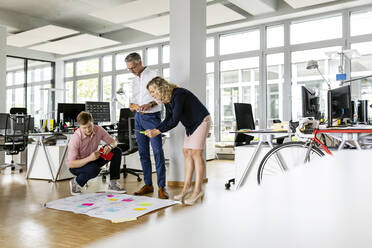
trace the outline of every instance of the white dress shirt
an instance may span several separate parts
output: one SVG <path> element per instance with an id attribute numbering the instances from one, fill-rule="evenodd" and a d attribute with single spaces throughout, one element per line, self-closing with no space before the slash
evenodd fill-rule
<path id="1" fill-rule="evenodd" d="M 135 75 L 135 76 L 132 82 L 132 96 L 130 100 L 130 103 L 132 103 L 136 104 L 140 106 L 146 104 L 156 100 L 149 94 L 149 93 L 146 87 L 149 81 L 158 76 L 159 76 L 158 72 L 155 70 L 151 70 L 146 67 L 140 75 L 140 77 L 139 77 Z M 143 112 L 147 113 L 151 113 L 158 112 L 162 109 L 159 103 L 155 106 Z"/>

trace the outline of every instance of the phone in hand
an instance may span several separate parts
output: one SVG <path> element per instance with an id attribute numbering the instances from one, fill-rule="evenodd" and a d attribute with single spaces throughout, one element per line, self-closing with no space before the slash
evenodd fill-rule
<path id="1" fill-rule="evenodd" d="M 101 157 L 106 160 L 108 161 L 112 161 L 111 160 L 114 154 L 111 152 L 110 152 L 106 155 L 102 152 L 104 152 L 104 149 L 102 148 L 99 149 L 100 154 L 100 158 Z"/>

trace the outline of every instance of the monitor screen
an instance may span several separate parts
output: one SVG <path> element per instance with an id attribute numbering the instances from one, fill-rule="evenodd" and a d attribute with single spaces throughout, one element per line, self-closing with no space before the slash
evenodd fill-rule
<path id="1" fill-rule="evenodd" d="M 58 124 L 63 118 L 63 122 L 76 122 L 76 120 L 77 116 L 80 112 L 85 111 L 85 104 L 71 103 L 58 103 L 58 109 L 57 120 Z"/>
<path id="2" fill-rule="evenodd" d="M 85 105 L 85 111 L 89 112 L 92 115 L 94 123 L 103 122 L 110 122 L 110 102 L 99 102 L 87 101 Z"/>
<path id="3" fill-rule="evenodd" d="M 316 97 L 315 91 L 310 90 L 304 86 L 302 86 L 302 111 L 303 117 L 313 117 L 316 119 L 320 119 L 320 115 L 319 108 L 320 107 L 319 102 L 320 99 L 317 95 Z"/>
<path id="4" fill-rule="evenodd" d="M 332 119 L 344 119 L 346 118 L 351 119 L 352 117 L 352 112 L 351 93 L 350 86 L 345 86 L 330 90 L 328 92 L 328 111 L 329 125 L 331 125 L 332 121 Z"/>

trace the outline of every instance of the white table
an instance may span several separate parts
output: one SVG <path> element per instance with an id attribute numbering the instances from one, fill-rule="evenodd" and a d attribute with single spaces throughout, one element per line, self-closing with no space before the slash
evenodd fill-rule
<path id="1" fill-rule="evenodd" d="M 48 168 L 50 173 L 50 177 L 51 181 L 55 182 L 59 177 L 62 168 L 64 164 L 65 158 L 67 153 L 68 145 L 69 140 L 73 134 L 74 133 L 63 133 L 67 138 L 66 143 L 63 147 L 62 157 L 57 160 L 58 165 L 56 169 L 52 164 L 52 160 L 53 160 L 50 155 L 47 148 L 48 146 L 44 145 L 43 140 L 45 138 L 54 135 L 54 133 L 49 132 L 45 132 L 43 133 L 30 133 L 29 136 L 32 137 L 36 137 L 37 139 L 36 144 L 35 142 L 35 147 L 32 152 L 32 156 L 28 165 L 27 173 L 26 175 L 26 179 L 29 179 L 35 165 L 35 160 L 38 154 L 40 147 L 42 150 L 42 155 L 44 162 L 46 162 Z M 54 174 L 53 170 L 54 171 L 55 169 L 56 173 Z"/>
<path id="2" fill-rule="evenodd" d="M 247 163 L 242 175 L 237 181 L 235 177 L 235 179 L 237 183 L 235 188 L 237 191 L 241 185 L 251 167 L 255 162 L 258 156 L 261 151 L 264 144 L 265 143 L 269 144 L 270 149 L 274 147 L 272 140 L 279 138 L 286 137 L 292 138 L 291 137 L 293 134 L 286 131 L 264 130 L 253 130 L 251 131 L 242 131 L 230 132 L 233 133 L 242 133 L 244 134 L 253 136 L 258 137 L 258 143 L 255 148 L 253 155 Z"/>

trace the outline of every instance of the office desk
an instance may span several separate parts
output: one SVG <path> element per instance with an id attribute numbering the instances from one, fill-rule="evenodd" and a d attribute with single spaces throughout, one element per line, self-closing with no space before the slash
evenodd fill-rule
<path id="1" fill-rule="evenodd" d="M 32 178 L 39 179 L 45 179 L 50 180 L 54 182 L 60 179 L 64 179 L 71 178 L 72 174 L 65 167 L 63 178 L 60 178 L 61 172 L 63 168 L 67 152 L 68 144 L 69 140 L 74 133 L 63 133 L 68 138 L 65 141 L 65 145 L 54 146 L 44 145 L 43 141 L 46 137 L 54 135 L 56 133 L 46 132 L 44 133 L 30 133 L 29 136 L 32 137 L 36 137 L 37 139 L 36 143 L 28 145 L 28 156 L 28 161 L 27 163 L 28 167 L 26 177 L 26 179 Z M 44 170 L 39 171 L 33 174 L 34 167 L 37 159 L 37 166 L 42 168 L 45 164 L 50 174 L 46 174 Z M 40 148 L 43 150 L 39 153 Z M 51 152 L 53 156 L 50 155 Z M 38 170 L 39 168 L 35 169 Z"/>
<path id="2" fill-rule="evenodd" d="M 252 130 L 250 131 L 241 131 L 229 132 L 232 133 L 242 133 L 244 134 L 253 136 L 258 137 L 258 142 L 250 159 L 246 164 L 242 175 L 239 179 L 235 178 L 237 182 L 235 189 L 238 190 L 241 185 L 243 181 L 246 177 L 248 172 L 256 160 L 263 147 L 263 143 L 268 143 L 269 147 L 272 148 L 274 147 L 273 143 L 273 139 L 285 137 L 289 137 L 289 138 L 294 134 L 287 132 L 289 131 L 263 130 Z M 238 162 L 244 163 L 244 161 L 235 161 Z"/>

